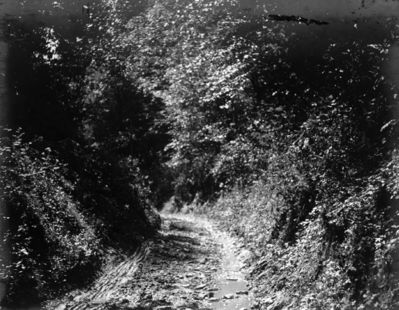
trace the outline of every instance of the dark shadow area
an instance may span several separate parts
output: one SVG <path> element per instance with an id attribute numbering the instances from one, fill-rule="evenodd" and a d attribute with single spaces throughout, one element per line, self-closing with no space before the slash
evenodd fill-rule
<path id="1" fill-rule="evenodd" d="M 187 261 L 192 261 L 197 255 L 202 252 L 197 247 L 201 244 L 196 238 L 192 237 L 184 236 L 177 234 L 161 234 L 156 237 L 155 242 L 157 245 L 153 253 L 152 261 L 155 263 L 165 262 L 165 263 L 169 260 L 173 260 L 182 262 Z"/>

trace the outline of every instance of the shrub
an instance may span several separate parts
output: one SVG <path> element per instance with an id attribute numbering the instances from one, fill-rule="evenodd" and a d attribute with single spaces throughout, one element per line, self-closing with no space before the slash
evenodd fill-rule
<path id="1" fill-rule="evenodd" d="M 0 179 L 4 204 L 8 210 L 9 226 L 8 243 L 10 244 L 11 264 L 8 268 L 9 280 L 7 303 L 15 303 L 23 301 L 27 303 L 49 297 L 53 294 L 57 294 L 60 290 L 77 284 L 92 276 L 96 266 L 100 263 L 101 248 L 94 229 L 80 211 L 80 205 L 73 197 L 72 193 L 74 184 L 65 179 L 64 174 L 67 167 L 57 160 L 51 150 L 47 149 L 41 152 L 35 149 L 32 142 L 24 141 L 22 131 L 8 132 L 8 137 L 4 137 L 4 131 L 0 143 L 0 152 L 2 160 Z"/>

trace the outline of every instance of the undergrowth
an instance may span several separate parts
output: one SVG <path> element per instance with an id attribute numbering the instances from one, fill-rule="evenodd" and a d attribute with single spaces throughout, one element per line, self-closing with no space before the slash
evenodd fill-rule
<path id="1" fill-rule="evenodd" d="M 6 272 L 8 277 L 8 289 L 6 303 L 24 302 L 28 304 L 53 296 L 78 283 L 89 280 L 96 270 L 101 260 L 102 249 L 94 228 L 82 213 L 79 204 L 72 195 L 74 184 L 67 180 L 64 176 L 67 167 L 55 158 L 50 149 L 39 151 L 32 147 L 32 143 L 24 141 L 22 131 L 8 132 L 8 136 L 0 139 L 0 156 L 2 160 L 0 180 L 2 190 L 2 205 L 7 207 L 9 230 L 5 240 L 10 247 L 11 257 L 11 264 Z"/>
<path id="2" fill-rule="evenodd" d="M 323 196 L 321 183 L 312 188 L 305 185 L 294 193 L 299 200 L 308 194 L 316 195 L 305 215 L 280 193 L 284 188 L 275 186 L 275 180 L 267 177 L 245 189 L 237 187 L 225 193 L 213 204 L 207 204 L 201 208 L 213 217 L 234 235 L 238 236 L 253 254 L 250 264 L 253 283 L 259 309 L 395 309 L 399 306 L 398 291 L 398 266 L 397 262 L 399 245 L 398 230 L 398 180 L 399 154 L 395 152 L 390 160 L 384 164 L 382 168 L 367 177 L 352 180 L 344 187 L 331 186 L 328 196 Z M 291 167 L 286 166 L 285 183 L 295 183 L 294 174 L 290 174 Z"/>

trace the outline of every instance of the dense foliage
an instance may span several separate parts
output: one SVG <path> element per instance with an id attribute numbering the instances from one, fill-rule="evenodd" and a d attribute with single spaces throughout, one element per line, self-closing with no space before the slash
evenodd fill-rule
<path id="1" fill-rule="evenodd" d="M 29 215 L 29 224 L 39 220 L 40 233 L 22 229 L 21 233 L 38 238 L 48 237 L 45 263 L 70 270 L 96 259 L 99 253 L 89 251 L 89 243 L 99 250 L 100 244 L 125 249 L 151 235 L 159 223 L 150 206 L 160 207 L 169 197 L 179 207 L 185 204 L 196 203 L 198 211 L 205 212 L 241 238 L 253 254 L 251 264 L 259 309 L 393 309 L 398 306 L 397 234 L 398 190 L 397 116 L 394 109 L 399 93 L 383 76 L 382 69 L 395 34 L 388 22 L 373 39 L 354 28 L 347 31 L 347 37 L 333 36 L 320 40 L 319 25 L 299 25 L 270 20 L 261 11 L 249 14 L 233 0 L 154 0 L 140 3 L 140 14 L 131 14 L 132 1 L 104 1 L 94 10 L 84 39 L 68 59 L 81 69 L 67 75 L 61 58 L 48 55 L 33 67 L 51 69 L 67 88 L 62 97 L 50 98 L 68 110 L 66 139 L 45 136 L 39 148 L 50 144 L 67 165 L 62 165 L 48 152 L 41 159 L 33 148 L 17 137 L 2 148 L 11 155 L 9 165 L 17 174 L 5 175 L 3 182 L 16 182 L 7 198 L 21 206 L 18 212 Z M 22 254 L 36 250 L 35 245 L 22 243 L 21 248 L 15 249 L 16 262 L 23 261 Z M 41 269 L 31 262 L 28 271 L 42 277 Z M 62 262 L 55 250 L 64 253 L 70 251 L 68 263 Z M 46 169 L 50 165 L 61 167 L 51 173 Z M 52 275 L 65 280 L 64 273 L 56 272 Z M 29 204 L 23 202 L 23 195 L 30 195 Z M 22 221 L 12 226 L 17 228 L 27 226 Z M 56 40 L 55 34 L 47 30 L 46 35 Z M 42 201 L 51 205 L 42 212 Z M 64 240 L 59 238 L 61 233 L 69 236 Z"/>
<path id="2" fill-rule="evenodd" d="M 30 143 L 24 142 L 21 132 L 11 133 L 9 138 L 2 138 L 0 142 L 0 149 L 2 161 L 0 179 L 2 191 L 2 203 L 7 204 L 10 229 L 7 238 L 11 247 L 12 263 L 9 267 L 10 284 L 7 297 L 9 302 L 17 300 L 25 302 L 30 302 L 44 296 L 48 296 L 67 286 L 72 286 L 80 281 L 82 274 L 88 279 L 93 275 L 93 267 L 99 264 L 101 249 L 94 229 L 82 213 L 80 205 L 73 196 L 74 185 L 64 177 L 66 166 L 56 159 L 49 148 L 40 153 L 32 148 Z"/>
<path id="3" fill-rule="evenodd" d="M 9 213 L 7 242 L 10 246 L 12 263 L 7 273 L 9 285 L 5 302 L 11 305 L 36 302 L 56 296 L 65 291 L 87 283 L 96 273 L 109 255 L 121 255 L 131 253 L 159 227 L 159 217 L 153 207 L 161 203 L 160 192 L 150 189 L 155 188 L 154 181 L 162 182 L 160 152 L 166 143 L 165 130 L 156 130 L 157 125 L 155 119 L 162 105 L 134 89 L 120 73 L 120 68 L 102 55 L 99 49 L 106 41 L 106 34 L 91 30 L 91 23 L 84 32 L 85 39 L 72 40 L 51 28 L 42 26 L 26 27 L 22 22 L 14 21 L 8 38 L 11 51 L 9 65 L 11 86 L 17 90 L 17 95 L 11 95 L 13 116 L 8 124 L 12 129 L 2 132 L 1 150 L 2 154 L 1 173 L 2 199 Z M 99 14 L 98 24 L 106 24 L 107 19 Z"/>
<path id="4" fill-rule="evenodd" d="M 300 52 L 303 35 L 293 33 L 294 26 L 271 21 L 261 15 L 248 16 L 239 10 L 235 1 L 171 1 L 154 1 L 144 13 L 124 22 L 124 30 L 113 39 L 123 60 L 125 76 L 142 91 L 165 102 L 166 119 L 170 124 L 171 141 L 165 149 L 170 155 L 168 166 L 174 176 L 174 200 L 178 206 L 193 201 L 210 201 L 206 210 L 243 239 L 254 252 L 254 276 L 261 308 L 369 308 L 392 309 L 398 301 L 394 258 L 396 254 L 396 177 L 392 169 L 395 165 L 396 123 L 393 107 L 397 92 L 386 80 L 381 71 L 390 45 L 394 37 L 388 25 L 379 35 L 377 43 L 363 34 L 349 33 L 349 38 L 331 37 L 317 44 L 314 51 Z"/>

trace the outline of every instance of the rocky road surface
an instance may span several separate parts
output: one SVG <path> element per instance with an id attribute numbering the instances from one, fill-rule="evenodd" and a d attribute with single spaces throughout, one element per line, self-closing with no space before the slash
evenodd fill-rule
<path id="1" fill-rule="evenodd" d="M 163 222 L 161 231 L 153 240 L 146 244 L 132 256 L 120 262 L 112 264 L 104 271 L 102 276 L 86 292 L 75 292 L 62 301 L 51 305 L 47 309 L 66 310 L 137 310 L 143 309 L 169 310 L 174 309 L 225 310 L 236 310 L 250 309 L 251 299 L 242 265 L 243 257 L 239 255 L 235 241 L 225 233 L 221 232 L 207 220 L 187 215 L 163 215 Z"/>

